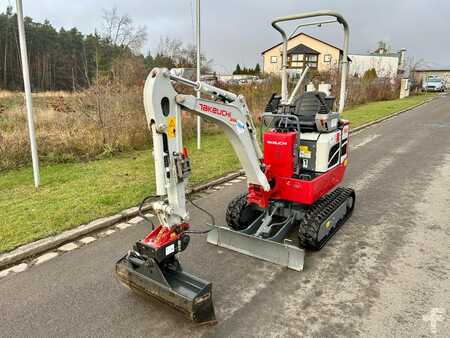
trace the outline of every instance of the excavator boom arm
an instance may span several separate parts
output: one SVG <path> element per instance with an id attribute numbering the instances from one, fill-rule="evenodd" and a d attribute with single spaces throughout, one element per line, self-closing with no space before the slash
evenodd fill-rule
<path id="1" fill-rule="evenodd" d="M 185 193 L 187 178 L 190 168 L 188 160 L 182 142 L 181 110 L 185 110 L 216 123 L 224 132 L 234 149 L 247 176 L 248 183 L 261 186 L 265 191 L 270 191 L 270 186 L 266 176 L 261 169 L 262 154 L 256 138 L 256 132 L 244 98 L 205 83 L 192 81 L 172 75 L 165 69 L 155 68 L 150 73 L 146 81 L 144 91 L 144 104 L 148 125 L 152 133 L 153 141 L 157 194 L 161 196 L 167 195 L 167 202 L 157 202 L 152 206 L 162 224 L 169 226 L 186 221 L 188 216 L 185 206 Z M 213 100 L 198 98 L 192 95 L 178 94 L 173 87 L 172 81 L 184 84 L 211 96 Z"/>

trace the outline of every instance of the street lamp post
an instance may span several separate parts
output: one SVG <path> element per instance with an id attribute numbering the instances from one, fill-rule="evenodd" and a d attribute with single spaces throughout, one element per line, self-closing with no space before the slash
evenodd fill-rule
<path id="1" fill-rule="evenodd" d="M 26 42 L 25 33 L 23 13 L 22 0 L 16 0 L 16 6 L 18 25 L 19 37 L 20 51 L 21 55 L 23 79 L 27 112 L 27 118 L 30 141 L 31 149 L 33 173 L 35 187 L 38 188 L 40 184 L 39 164 L 36 139 L 32 105 L 31 87 L 30 83 L 28 59 Z"/>
<path id="2" fill-rule="evenodd" d="M 196 0 L 196 36 L 197 58 L 197 81 L 201 80 L 201 49 L 200 43 L 201 45 L 200 14 L 200 0 Z M 197 118 L 197 149 L 201 149 L 201 119 L 198 115 Z M 197 91 L 197 97 L 200 98 L 200 91 Z"/>

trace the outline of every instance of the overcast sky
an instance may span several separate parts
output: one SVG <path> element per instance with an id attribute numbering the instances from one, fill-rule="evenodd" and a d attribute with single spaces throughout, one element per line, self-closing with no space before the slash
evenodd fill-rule
<path id="1" fill-rule="evenodd" d="M 384 40 L 395 51 L 406 47 L 408 55 L 416 60 L 423 59 L 431 66 L 450 66 L 450 0 L 444 0 L 311 0 L 307 1 L 291 0 L 202 0 L 202 26 L 203 52 L 214 61 L 214 67 L 221 72 L 230 71 L 237 64 L 252 66 L 261 61 L 261 51 L 281 41 L 280 35 L 270 26 L 270 22 L 274 17 L 288 15 L 312 10 L 331 9 L 341 12 L 350 24 L 350 53 L 366 52 L 375 48 L 377 41 Z M 76 27 L 85 33 L 101 30 L 102 11 L 116 6 L 121 14 L 129 14 L 137 25 L 147 26 L 148 40 L 144 52 L 149 49 L 155 51 L 161 37 L 177 38 L 188 44 L 194 42 L 195 0 L 74 0 L 23 0 L 25 14 L 38 21 L 48 19 L 54 26 L 67 28 Z M 341 43 L 341 32 L 338 26 L 311 28 L 305 31 L 333 44 Z M 0 9 L 4 10 L 8 4 L 15 4 L 15 0 L 0 0 Z"/>

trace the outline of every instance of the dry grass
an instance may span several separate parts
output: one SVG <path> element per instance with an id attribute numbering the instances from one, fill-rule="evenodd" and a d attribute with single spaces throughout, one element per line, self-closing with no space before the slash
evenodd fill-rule
<path id="1" fill-rule="evenodd" d="M 139 150 L 149 147 L 151 138 L 147 128 L 142 100 L 142 81 L 136 81 L 145 72 L 134 64 L 129 64 L 125 61 L 113 69 L 113 75 L 101 78 L 87 90 L 78 93 L 60 92 L 45 92 L 32 94 L 38 145 L 41 163 L 61 163 L 97 159 L 132 150 Z M 0 170 L 15 168 L 30 164 L 29 142 L 23 94 L 0 90 Z M 398 96 L 398 83 L 390 80 L 378 79 L 368 81 L 350 77 L 347 101 L 348 107 L 369 102 L 391 99 Z M 262 83 L 239 86 L 219 84 L 221 88 L 244 95 L 257 123 L 271 95 L 280 92 L 281 82 L 279 78 L 269 78 Z M 188 139 L 195 134 L 196 119 L 192 114 L 184 113 L 183 118 L 183 136 Z M 314 74 L 313 82 L 328 81 L 337 90 L 337 74 Z M 204 120 L 202 131 L 208 133 L 217 133 L 218 127 Z M 190 91 L 183 87 L 182 92 Z"/>
<path id="2" fill-rule="evenodd" d="M 97 85 L 81 93 L 58 95 L 43 94 L 34 96 L 33 103 L 37 141 L 41 163 L 62 163 L 78 161 L 84 161 L 108 157 L 118 153 L 144 149 L 150 146 L 151 138 L 147 127 L 142 100 L 142 86 L 123 87 L 104 79 Z M 12 169 L 26 165 L 30 163 L 30 149 L 25 106 L 23 97 L 19 92 L 0 99 L 0 170 Z M 192 114 L 183 114 L 184 136 L 189 139 L 195 132 L 196 120 Z M 217 128 L 204 120 L 203 130 L 207 132 L 217 132 Z"/>
<path id="3" fill-rule="evenodd" d="M 75 96 L 82 95 L 82 93 L 73 92 L 63 91 L 44 91 L 46 92 L 42 92 L 34 93 L 33 96 L 38 97 L 71 97 Z"/>
<path id="4" fill-rule="evenodd" d="M 37 141 L 42 162 L 64 162 L 78 160 L 87 160 L 126 150 L 139 149 L 148 144 L 148 133 L 142 112 L 141 93 L 140 88 L 132 88 L 125 91 L 118 90 L 114 85 L 100 84 L 80 94 L 69 95 L 65 93 L 58 93 L 64 95 L 45 93 L 35 96 L 34 107 Z M 0 100 L 0 169 L 8 169 L 18 167 L 30 162 L 28 133 L 25 108 L 22 95 L 16 94 Z"/>
<path id="5" fill-rule="evenodd" d="M 40 92 L 32 93 L 32 97 L 34 98 L 39 97 L 71 97 L 75 95 L 77 95 L 77 93 L 70 92 L 66 91 L 43 91 L 45 92 Z M 0 99 L 3 98 L 14 97 L 21 94 L 20 92 L 4 90 L 0 90 Z"/>

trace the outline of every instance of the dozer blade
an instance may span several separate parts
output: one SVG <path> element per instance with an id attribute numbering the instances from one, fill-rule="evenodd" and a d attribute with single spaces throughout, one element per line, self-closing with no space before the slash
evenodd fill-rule
<path id="1" fill-rule="evenodd" d="M 212 297 L 211 283 L 207 282 L 181 270 L 177 261 L 176 266 L 171 268 L 162 268 L 153 260 L 145 262 L 134 257 L 125 256 L 116 263 L 116 274 L 120 282 L 134 291 L 149 296 L 174 308 L 188 316 L 191 320 L 200 324 L 214 324 L 216 321 Z"/>
<path id="2" fill-rule="evenodd" d="M 226 227 L 216 226 L 208 233 L 207 242 L 215 245 L 239 252 L 240 253 L 273 263 L 298 271 L 302 271 L 304 264 L 304 250 L 296 246 L 289 244 L 289 240 L 281 243 L 242 233 Z"/>

